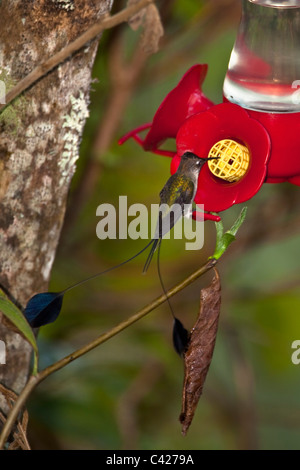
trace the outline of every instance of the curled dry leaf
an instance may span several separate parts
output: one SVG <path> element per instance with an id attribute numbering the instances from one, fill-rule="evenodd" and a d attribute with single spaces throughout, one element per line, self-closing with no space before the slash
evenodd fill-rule
<path id="1" fill-rule="evenodd" d="M 132 17 L 130 18 L 129 23 L 130 27 L 135 31 L 141 26 L 143 26 L 143 34 L 142 34 L 140 46 L 145 53 L 150 55 L 158 51 L 159 47 L 159 41 L 162 36 L 164 32 L 163 27 L 158 9 L 154 4 L 150 4 L 149 6 L 141 10 Z M 128 0 L 127 5 L 130 6 L 138 2 L 138 0 Z"/>
<path id="2" fill-rule="evenodd" d="M 143 23 L 144 17 L 146 13 L 147 8 L 144 8 L 139 11 L 139 12 L 132 16 L 128 22 L 129 25 L 133 31 L 136 31 Z M 129 7 L 139 2 L 139 0 L 128 0 L 127 3 L 127 7 Z"/>
<path id="3" fill-rule="evenodd" d="M 200 297 L 201 302 L 199 315 L 190 335 L 190 340 L 186 351 L 184 354 L 184 378 L 182 402 L 182 410 L 179 419 L 182 425 L 182 435 L 186 434 L 192 421 L 198 402 L 200 398 L 208 370 L 211 362 L 214 349 L 218 325 L 221 301 L 221 288 L 219 275 L 218 271 L 214 268 L 215 274 L 211 284 L 209 287 L 201 290 Z"/>
<path id="4" fill-rule="evenodd" d="M 141 40 L 141 46 L 145 53 L 149 54 L 153 54 L 157 52 L 159 48 L 159 39 L 163 36 L 164 32 L 163 25 L 162 25 L 159 12 L 157 8 L 154 4 L 150 4 L 147 8 L 147 10 L 144 22 L 144 29 Z"/>

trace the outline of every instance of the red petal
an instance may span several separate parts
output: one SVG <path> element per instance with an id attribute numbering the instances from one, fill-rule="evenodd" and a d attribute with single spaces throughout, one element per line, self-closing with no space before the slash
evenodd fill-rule
<path id="1" fill-rule="evenodd" d="M 208 64 L 198 64 L 190 68 L 185 74 L 178 84 L 165 98 L 159 107 L 153 119 L 151 128 L 145 139 L 143 146 L 145 150 L 151 150 L 158 147 L 166 138 L 176 138 L 177 131 L 186 119 L 196 113 L 209 109 L 213 104 L 202 92 L 201 87 L 207 73 Z"/>

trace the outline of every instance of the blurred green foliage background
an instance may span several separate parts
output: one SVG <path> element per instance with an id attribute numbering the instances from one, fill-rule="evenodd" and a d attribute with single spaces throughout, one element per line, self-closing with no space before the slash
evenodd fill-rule
<path id="1" fill-rule="evenodd" d="M 237 239 L 219 263 L 222 286 L 222 307 L 215 352 L 195 417 L 187 436 L 182 438 L 179 420 L 184 365 L 172 347 L 172 318 L 166 304 L 98 348 L 51 376 L 39 386 L 29 401 L 30 425 L 29 439 L 34 449 L 299 449 L 300 425 L 300 367 L 291 363 L 292 342 L 300 337 L 300 241 L 299 188 L 287 184 L 267 185 L 248 203 L 248 215 Z M 128 203 L 158 203 L 160 191 L 170 174 L 170 159 L 143 152 L 133 140 L 119 147 L 118 138 L 136 126 L 150 121 L 163 98 L 177 83 L 185 71 L 195 63 L 208 63 L 209 70 L 203 91 L 215 102 L 222 102 L 222 86 L 240 15 L 240 0 L 197 1 L 191 0 L 166 0 L 158 2 L 165 30 L 159 52 L 146 59 L 137 50 L 140 34 L 125 26 L 106 32 L 101 40 L 93 73 L 94 81 L 91 92 L 90 117 L 87 122 L 81 147 L 81 156 L 70 194 L 66 220 L 52 274 L 50 290 L 55 291 L 130 257 L 144 246 L 146 240 L 99 240 L 96 236 L 96 207 L 103 202 L 118 205 L 118 195 L 128 195 Z M 123 320 L 162 293 L 154 262 L 145 277 L 141 275 L 146 253 L 132 262 L 67 294 L 61 315 L 56 322 L 41 329 L 38 340 L 41 353 L 41 366 L 45 366 L 78 348 Z M 201 266 L 214 251 L 215 229 L 213 222 L 205 222 L 205 247 L 198 252 L 184 250 L 184 240 L 166 241 L 162 244 L 161 259 L 163 277 L 167 287 L 171 287 Z M 191 328 L 199 310 L 199 290 L 211 283 L 211 272 L 171 299 L 175 313 L 187 328 Z M 221 215 L 225 228 L 229 228 L 242 208 L 235 206 Z M 124 2 L 115 1 L 114 11 L 124 7 Z"/>

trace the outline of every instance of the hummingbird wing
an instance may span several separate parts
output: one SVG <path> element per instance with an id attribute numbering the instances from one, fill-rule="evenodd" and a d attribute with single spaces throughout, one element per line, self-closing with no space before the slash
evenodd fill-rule
<path id="1" fill-rule="evenodd" d="M 172 229 L 175 224 L 184 214 L 186 209 L 185 205 L 192 203 L 195 196 L 196 186 L 190 177 L 176 173 L 171 176 L 163 188 L 160 193 L 160 199 L 159 216 L 153 241 L 153 244 L 144 266 L 143 273 L 147 271 L 157 247 L 159 246 L 162 238 Z"/>
<path id="2" fill-rule="evenodd" d="M 175 224 L 184 214 L 185 210 L 185 205 L 192 204 L 195 194 L 195 185 L 191 178 L 184 175 L 173 174 L 160 192 L 160 200 L 159 217 L 154 238 L 161 238 L 171 230 Z"/>

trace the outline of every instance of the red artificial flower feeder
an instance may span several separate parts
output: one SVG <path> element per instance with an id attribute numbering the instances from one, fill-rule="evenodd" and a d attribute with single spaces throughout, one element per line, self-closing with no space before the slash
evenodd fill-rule
<path id="1" fill-rule="evenodd" d="M 151 151 L 154 153 L 165 156 L 174 156 L 174 152 L 157 148 L 168 138 L 175 138 L 180 127 L 187 118 L 199 112 L 208 110 L 214 103 L 207 98 L 202 91 L 201 88 L 207 73 L 208 65 L 195 65 L 185 74 L 178 84 L 165 98 L 159 107 L 153 119 L 152 123 L 142 125 L 128 133 L 118 141 L 122 144 L 131 137 L 135 139 L 146 151 Z M 150 129 L 144 140 L 140 138 L 139 133 L 147 129 Z"/>
<path id="2" fill-rule="evenodd" d="M 190 151 L 201 157 L 212 155 L 219 155 L 218 166 L 210 161 L 200 172 L 195 202 L 204 205 L 206 213 L 194 213 L 194 218 L 203 220 L 221 220 L 210 212 L 222 212 L 235 204 L 245 202 L 256 194 L 264 182 L 273 183 L 288 181 L 300 186 L 300 160 L 299 156 L 300 114 L 291 94 L 291 85 L 286 84 L 278 85 L 271 76 L 272 64 L 264 61 L 255 53 L 247 49 L 247 30 L 243 22 L 248 14 L 248 30 L 251 35 L 251 17 L 265 14 L 266 8 L 274 14 L 273 23 L 277 20 L 282 22 L 286 17 L 291 22 L 292 7 L 287 6 L 274 8 L 272 0 L 263 0 L 254 5 L 251 0 L 243 0 L 242 37 L 238 36 L 224 84 L 224 103 L 215 105 L 203 93 L 201 87 L 207 73 L 207 65 L 195 65 L 188 70 L 175 88 L 168 94 L 159 107 L 151 123 L 138 127 L 119 140 L 120 145 L 132 136 L 145 150 L 161 155 L 172 157 L 171 168 L 172 174 L 177 170 L 181 157 L 186 151 Z M 160 148 L 167 138 L 176 138 L 177 153 Z M 149 128 L 146 138 L 142 139 L 139 134 Z M 257 88 L 260 82 L 263 93 Z M 260 64 L 258 72 L 256 64 Z"/>

